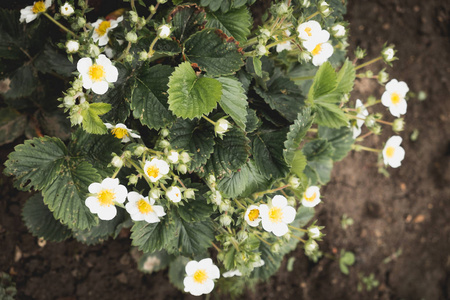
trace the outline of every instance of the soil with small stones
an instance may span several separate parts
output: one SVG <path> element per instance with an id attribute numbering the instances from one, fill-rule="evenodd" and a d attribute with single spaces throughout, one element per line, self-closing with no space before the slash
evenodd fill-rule
<path id="1" fill-rule="evenodd" d="M 318 223 L 325 226 L 326 236 L 320 246 L 327 255 L 315 264 L 308 261 L 300 248 L 286 256 L 295 258 L 293 271 L 287 271 L 286 259 L 278 273 L 269 280 L 243 295 L 243 299 L 450 299 L 450 194 L 450 101 L 449 97 L 450 51 L 450 2 L 437 0 L 423 1 L 414 0 L 406 1 L 392 0 L 364 1 L 350 0 L 346 19 L 350 22 L 350 50 L 359 46 L 367 50 L 369 58 L 378 56 L 384 42 L 395 43 L 399 60 L 394 63 L 394 68 L 386 68 L 392 78 L 407 82 L 413 92 L 425 91 L 429 97 L 424 101 L 410 100 L 405 118 L 407 126 L 402 134 L 406 156 L 400 168 L 389 170 L 391 176 L 387 178 L 377 172 L 377 155 L 364 152 L 352 153 L 344 160 L 335 164 L 331 181 L 323 190 L 323 204 L 317 211 Z M 97 246 L 86 246 L 72 240 L 61 243 L 48 243 L 40 246 L 36 238 L 29 234 L 21 219 L 21 208 L 29 195 L 13 190 L 11 179 L 1 176 L 0 182 L 0 270 L 12 274 L 18 290 L 17 299 L 158 299 L 194 299 L 177 290 L 169 283 L 166 272 L 148 275 L 139 272 L 130 254 L 130 241 L 126 234 Z M 371 93 L 380 98 L 383 89 L 372 79 L 362 79 L 357 82 L 352 98 L 365 100 Z M 342 248 L 355 253 L 356 261 L 348 276 L 341 273 L 337 259 Z M 360 277 L 373 274 L 380 284 L 370 291 L 357 289 Z M 367 138 L 362 144 L 378 148 L 393 132 L 386 127 L 381 136 Z M 355 221 L 345 230 L 340 226 L 343 213 Z M 12 146 L 0 148 L 0 158 L 3 162 Z M 411 141 L 410 136 L 415 128 L 420 132 L 417 141 Z M 380 63 L 373 65 L 372 70 L 377 71 L 384 66 Z"/>

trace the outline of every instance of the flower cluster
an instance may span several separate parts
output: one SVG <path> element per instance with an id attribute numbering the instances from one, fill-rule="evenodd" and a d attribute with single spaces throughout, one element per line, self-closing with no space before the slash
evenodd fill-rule
<path id="1" fill-rule="evenodd" d="M 311 53 L 312 57 L 312 62 L 315 66 L 319 66 L 326 62 L 333 53 L 334 49 L 330 42 L 329 43 L 330 34 L 327 30 L 323 30 L 318 22 L 313 20 L 300 24 L 297 28 L 297 30 L 299 37 L 302 41 L 302 45 Z"/>

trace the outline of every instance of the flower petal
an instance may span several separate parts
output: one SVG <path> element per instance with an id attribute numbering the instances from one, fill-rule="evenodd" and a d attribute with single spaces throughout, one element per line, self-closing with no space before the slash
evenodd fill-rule
<path id="1" fill-rule="evenodd" d="M 191 261 L 187 263 L 185 267 L 186 274 L 189 276 L 191 276 L 197 271 L 198 267 L 198 262 L 196 261 Z"/>
<path id="2" fill-rule="evenodd" d="M 98 217 L 103 220 L 111 220 L 116 216 L 117 212 L 117 210 L 115 206 L 113 205 L 109 205 L 111 206 L 103 206 L 101 210 L 98 213 Z"/>
<path id="3" fill-rule="evenodd" d="M 106 93 L 109 87 L 108 82 L 106 81 L 97 81 L 99 82 L 94 82 L 91 87 L 93 92 L 99 95 L 102 95 Z"/>
<path id="4" fill-rule="evenodd" d="M 280 195 L 277 195 L 272 198 L 272 206 L 274 206 L 282 208 L 286 206 L 287 206 L 287 200 L 284 196 Z"/>
<path id="5" fill-rule="evenodd" d="M 291 207 L 292 206 L 287 206 L 282 209 L 283 214 L 283 218 L 282 222 L 288 224 L 294 221 L 296 215 L 296 211 L 295 208 Z"/>

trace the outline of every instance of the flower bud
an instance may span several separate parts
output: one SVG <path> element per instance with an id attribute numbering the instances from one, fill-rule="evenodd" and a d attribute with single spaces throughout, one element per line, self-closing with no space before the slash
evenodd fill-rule
<path id="1" fill-rule="evenodd" d="M 221 224 L 221 225 L 226 227 L 230 225 L 232 221 L 232 219 L 228 214 L 224 214 L 219 217 L 219 221 Z"/>
<path id="2" fill-rule="evenodd" d="M 75 113 L 70 116 L 70 120 L 72 125 L 73 126 L 81 124 L 83 120 L 83 116 L 79 113 Z"/>
<path id="3" fill-rule="evenodd" d="M 370 115 L 366 117 L 365 121 L 365 125 L 369 128 L 373 127 L 376 123 L 376 119 L 375 119 L 374 115 Z"/>
<path id="4" fill-rule="evenodd" d="M 84 27 L 86 23 L 86 19 L 82 18 L 83 17 L 78 17 L 77 20 L 77 24 L 79 27 L 80 28 Z"/>
<path id="5" fill-rule="evenodd" d="M 167 140 L 163 139 L 159 142 L 159 146 L 162 148 L 166 148 L 170 147 L 170 144 Z"/>
<path id="6" fill-rule="evenodd" d="M 289 184 L 294 188 L 298 188 L 300 184 L 300 182 L 299 178 L 295 176 L 291 176 L 289 179 Z"/>
<path id="7" fill-rule="evenodd" d="M 154 5 L 151 5 L 149 8 L 149 10 L 151 14 L 155 14 L 156 13 L 156 9 Z"/>
<path id="8" fill-rule="evenodd" d="M 185 190 L 184 193 L 184 197 L 187 199 L 195 199 L 195 191 L 193 189 L 189 188 Z"/>
<path id="9" fill-rule="evenodd" d="M 137 184 L 139 177 L 137 175 L 133 174 L 129 176 L 128 175 L 129 183 L 127 184 L 131 185 L 133 185 Z"/>
<path id="10" fill-rule="evenodd" d="M 261 45 L 257 45 L 255 51 L 256 49 L 256 54 L 259 56 L 264 56 L 267 52 L 267 50 L 265 46 L 260 44 Z"/>
<path id="11" fill-rule="evenodd" d="M 179 157 L 179 153 L 177 151 L 173 150 L 169 152 L 169 155 L 167 155 L 167 159 L 173 164 L 174 164 L 178 163 Z"/>
<path id="12" fill-rule="evenodd" d="M 270 32 L 268 29 L 264 28 L 260 30 L 260 34 L 261 38 L 263 38 L 265 40 L 269 39 L 271 37 Z"/>
<path id="13" fill-rule="evenodd" d="M 379 135 L 381 133 L 382 129 L 380 125 L 378 124 L 374 124 L 370 129 L 375 135 Z"/>
<path id="14" fill-rule="evenodd" d="M 365 75 L 368 79 L 369 78 L 373 77 L 373 71 L 369 70 L 368 69 L 365 73 Z"/>
<path id="15" fill-rule="evenodd" d="M 321 237 L 321 233 L 319 227 L 317 226 L 310 226 L 312 227 L 308 228 L 308 234 L 311 239 L 317 239 Z"/>
<path id="16" fill-rule="evenodd" d="M 126 159 L 127 159 L 131 158 L 132 154 L 131 151 L 127 150 L 126 152 L 125 150 L 122 154 L 122 157 Z"/>
<path id="17" fill-rule="evenodd" d="M 289 196 L 288 198 L 287 196 L 287 201 L 289 206 L 293 206 L 294 207 L 296 203 L 296 201 L 295 197 Z"/>
<path id="18" fill-rule="evenodd" d="M 381 84 L 382 84 L 386 83 L 389 79 L 389 74 L 384 71 L 384 69 L 380 71 L 377 77 L 378 82 Z"/>
<path id="19" fill-rule="evenodd" d="M 64 106 L 68 108 L 69 108 L 75 105 L 75 100 L 73 96 L 65 96 L 63 100 Z"/>
<path id="20" fill-rule="evenodd" d="M 241 241 L 245 241 L 248 237 L 248 233 L 246 231 L 242 230 L 237 233 L 237 237 L 238 241 L 243 242 Z"/>
<path id="21" fill-rule="evenodd" d="M 82 87 L 83 83 L 81 79 L 77 78 L 73 81 L 72 85 L 73 89 L 77 91 L 81 91 L 82 89 Z"/>
<path id="22" fill-rule="evenodd" d="M 139 52 L 139 60 L 144 61 L 148 59 L 148 52 L 144 51 L 140 51 L 142 52 Z"/>
<path id="23" fill-rule="evenodd" d="M 171 33 L 171 29 L 169 25 L 163 24 L 165 25 L 161 25 L 158 29 L 158 36 L 163 39 L 165 39 L 169 37 Z"/>
<path id="24" fill-rule="evenodd" d="M 128 32 L 125 37 L 126 41 L 130 42 L 131 43 L 136 43 L 138 38 L 136 33 L 132 31 L 130 32 Z"/>
<path id="25" fill-rule="evenodd" d="M 169 0 L 157 0 L 157 3 L 164 4 Z"/>
<path id="26" fill-rule="evenodd" d="M 366 51 L 358 46 L 355 51 L 355 57 L 358 59 L 363 59 L 366 55 Z"/>
<path id="27" fill-rule="evenodd" d="M 286 3 L 282 2 L 284 3 L 281 3 L 281 4 L 277 6 L 276 12 L 278 16 L 283 16 L 287 14 L 288 14 L 289 9 Z"/>
<path id="28" fill-rule="evenodd" d="M 60 8 L 60 12 L 63 16 L 67 17 L 71 16 L 74 12 L 74 8 L 67 2 L 62 6 Z"/>
<path id="29" fill-rule="evenodd" d="M 168 136 L 170 132 L 169 131 L 167 128 L 163 128 L 162 130 L 161 128 L 160 135 L 165 138 L 166 137 Z"/>
<path id="30" fill-rule="evenodd" d="M 134 58 L 133 54 L 130 53 L 125 56 L 125 61 L 129 63 L 131 63 L 134 59 Z"/>
<path id="31" fill-rule="evenodd" d="M 81 110 L 85 110 L 84 111 L 89 109 L 90 105 L 87 101 L 81 101 L 82 98 L 80 98 L 80 103 L 79 108 L 80 106 Z"/>
<path id="32" fill-rule="evenodd" d="M 66 49 L 66 52 L 70 54 L 70 53 L 74 53 L 78 51 L 79 49 L 79 42 L 74 40 L 68 40 L 65 45 Z"/>
<path id="33" fill-rule="evenodd" d="M 391 46 L 384 49 L 383 49 L 381 54 L 385 62 L 393 62 L 391 61 L 395 60 L 395 51 L 393 47 L 394 46 Z"/>
<path id="34" fill-rule="evenodd" d="M 331 8 L 330 10 L 329 5 L 326 1 L 322 1 L 319 6 L 319 9 L 323 16 L 326 17 L 330 15 L 331 13 Z"/>
<path id="35" fill-rule="evenodd" d="M 137 23 L 139 18 L 136 12 L 135 11 L 131 11 L 129 12 L 130 18 L 130 20 L 135 23 Z"/>
<path id="36" fill-rule="evenodd" d="M 308 8 L 310 5 L 310 0 L 303 0 L 302 3 L 303 8 Z"/>
<path id="37" fill-rule="evenodd" d="M 219 206 L 222 202 L 222 197 L 219 191 L 215 191 L 211 194 L 210 198 L 211 202 L 216 205 Z"/>
<path id="38" fill-rule="evenodd" d="M 180 157 L 181 161 L 186 164 L 190 162 L 191 161 L 191 157 L 190 157 L 189 153 L 185 152 L 181 152 Z"/>
<path id="39" fill-rule="evenodd" d="M 216 182 L 216 180 L 215 176 L 211 174 L 211 175 L 208 176 L 207 180 L 209 184 L 212 184 Z"/>
<path id="40" fill-rule="evenodd" d="M 177 167 L 177 171 L 182 174 L 186 174 L 188 169 L 187 170 L 187 166 L 184 164 L 179 164 Z"/>
<path id="41" fill-rule="evenodd" d="M 150 190 L 149 194 L 150 198 L 156 199 L 155 200 L 160 198 L 161 194 L 161 190 L 158 188 L 154 188 Z"/>
<path id="42" fill-rule="evenodd" d="M 137 146 L 139 147 L 135 147 L 137 148 L 135 149 L 133 154 L 136 156 L 140 156 L 145 152 L 146 148 L 145 146 Z"/>
<path id="43" fill-rule="evenodd" d="M 337 24 L 333 26 L 332 29 L 333 32 L 335 37 L 341 37 L 345 36 L 346 31 L 344 26 L 340 24 Z"/>
<path id="44" fill-rule="evenodd" d="M 90 44 L 89 47 L 88 52 L 91 57 L 95 57 L 99 56 L 100 52 L 100 51 L 99 47 L 94 44 Z"/>
<path id="45" fill-rule="evenodd" d="M 300 62 L 308 62 L 311 60 L 311 56 L 310 53 L 306 51 L 302 51 L 299 55 L 299 58 Z"/>
<path id="46" fill-rule="evenodd" d="M 220 118 L 215 124 L 215 128 L 214 126 L 215 133 L 221 135 L 227 132 L 230 125 L 230 123 L 224 118 Z"/>
<path id="47" fill-rule="evenodd" d="M 220 203 L 219 208 L 219 210 L 222 212 L 226 212 L 230 210 L 231 206 L 229 201 L 225 200 L 224 200 Z"/>
<path id="48" fill-rule="evenodd" d="M 308 240 L 305 244 L 304 248 L 305 250 L 306 255 L 309 255 L 318 250 L 318 245 L 316 241 L 314 240 Z"/>
<path id="49" fill-rule="evenodd" d="M 275 243 L 271 245 L 271 252 L 276 253 L 278 253 L 279 252 L 281 248 L 279 244 L 280 243 Z"/>
<path id="50" fill-rule="evenodd" d="M 392 126 L 393 130 L 393 131 L 398 132 L 403 131 L 404 129 L 404 119 L 402 118 L 399 118 L 395 119 Z"/>

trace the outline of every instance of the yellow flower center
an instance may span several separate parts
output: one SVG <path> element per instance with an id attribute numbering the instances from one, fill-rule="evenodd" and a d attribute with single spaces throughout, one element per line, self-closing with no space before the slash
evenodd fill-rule
<path id="1" fill-rule="evenodd" d="M 306 27 L 304 31 L 306 32 L 308 36 L 312 36 L 311 31 L 312 29 L 310 27 Z"/>
<path id="2" fill-rule="evenodd" d="M 105 35 L 107 30 L 111 25 L 110 21 L 102 21 L 99 26 L 95 30 L 98 34 L 98 35 L 102 36 Z"/>
<path id="3" fill-rule="evenodd" d="M 391 146 L 388 146 L 386 149 L 386 155 L 388 158 L 392 158 L 394 156 L 395 148 Z"/>
<path id="4" fill-rule="evenodd" d="M 198 283 L 199 284 L 203 284 L 208 278 L 206 271 L 207 270 L 201 269 L 196 271 L 193 276 L 194 282 Z"/>
<path id="5" fill-rule="evenodd" d="M 114 205 L 113 202 L 113 201 L 115 198 L 115 194 L 112 190 L 104 189 L 97 194 L 98 201 L 99 201 L 101 206 L 107 206 Z"/>
<path id="6" fill-rule="evenodd" d="M 35 14 L 41 13 L 46 11 L 46 7 L 45 6 L 44 1 L 39 1 L 35 2 L 32 8 L 32 12 Z"/>
<path id="7" fill-rule="evenodd" d="M 94 64 L 90 66 L 88 72 L 89 78 L 93 81 L 97 81 L 95 82 L 101 81 L 104 79 L 105 75 L 105 71 L 103 66 L 102 65 Z"/>
<path id="8" fill-rule="evenodd" d="M 269 214 L 269 218 L 272 223 L 280 223 L 282 220 L 283 214 L 281 208 L 277 207 L 272 207 L 269 211 L 268 216 Z"/>
<path id="9" fill-rule="evenodd" d="M 313 202 L 315 199 L 317 195 L 315 192 L 311 197 L 307 197 L 305 192 L 304 194 L 304 199 L 309 202 Z"/>
<path id="10" fill-rule="evenodd" d="M 151 166 L 147 169 L 147 173 L 149 177 L 153 177 L 154 178 L 158 177 L 159 173 L 159 170 L 157 166 Z"/>
<path id="11" fill-rule="evenodd" d="M 143 214 L 147 214 L 154 211 L 152 207 L 148 202 L 143 199 L 142 199 L 137 202 L 137 205 L 139 212 Z"/>
<path id="12" fill-rule="evenodd" d="M 396 105 L 400 102 L 401 98 L 399 94 L 395 92 L 391 94 L 391 100 L 392 104 Z"/>
<path id="13" fill-rule="evenodd" d="M 125 137 L 125 136 L 129 136 L 128 130 L 124 128 L 121 128 L 117 127 L 113 129 L 112 128 L 111 132 L 116 138 L 121 139 Z"/>
<path id="14" fill-rule="evenodd" d="M 257 209 L 254 209 L 250 210 L 250 211 L 248 215 L 249 220 L 251 221 L 255 221 L 259 216 L 259 210 Z"/>
<path id="15" fill-rule="evenodd" d="M 312 53 L 313 56 L 315 56 L 319 54 L 322 49 L 321 43 L 317 44 L 316 46 L 311 53 Z"/>

